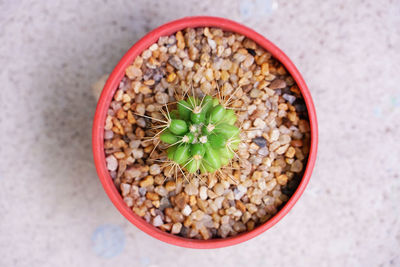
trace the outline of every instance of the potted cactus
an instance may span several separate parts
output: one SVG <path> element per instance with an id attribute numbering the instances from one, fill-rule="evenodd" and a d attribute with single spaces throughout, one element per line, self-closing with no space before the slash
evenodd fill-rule
<path id="1" fill-rule="evenodd" d="M 150 33 L 131 48 L 112 72 L 105 85 L 97 106 L 93 129 L 93 148 L 96 167 L 101 181 L 109 197 L 124 216 L 143 231 L 163 241 L 177 245 L 196 248 L 212 248 L 226 246 L 245 241 L 265 231 L 282 218 L 292 207 L 304 190 L 310 177 L 316 156 L 317 136 L 317 127 L 314 107 L 306 85 L 294 65 L 279 49 L 259 34 L 241 25 L 221 18 L 203 17 L 194 17 L 180 20 L 164 25 Z"/>

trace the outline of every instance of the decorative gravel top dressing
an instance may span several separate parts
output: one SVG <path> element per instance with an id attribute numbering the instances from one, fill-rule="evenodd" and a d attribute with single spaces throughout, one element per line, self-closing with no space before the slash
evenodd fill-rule
<path id="1" fill-rule="evenodd" d="M 105 126 L 104 140 L 107 168 L 127 206 L 149 223 L 167 232 L 189 238 L 203 239 L 223 238 L 251 230 L 270 219 L 290 197 L 300 181 L 309 152 L 310 132 L 306 107 L 299 90 L 293 79 L 283 66 L 266 51 L 244 36 L 214 28 L 189 28 L 170 36 L 162 37 L 141 54 L 127 69 L 110 105 Z M 179 101 L 186 101 L 190 110 L 197 117 L 184 117 L 185 110 L 179 110 Z M 202 109 L 211 101 L 210 110 L 205 117 L 198 116 L 197 108 Z M 176 152 L 186 146 L 192 152 Z M 207 150 L 200 149 L 198 144 L 204 144 Z M 219 112 L 223 112 L 224 116 L 219 116 Z M 217 135 L 209 133 L 215 130 Z"/>

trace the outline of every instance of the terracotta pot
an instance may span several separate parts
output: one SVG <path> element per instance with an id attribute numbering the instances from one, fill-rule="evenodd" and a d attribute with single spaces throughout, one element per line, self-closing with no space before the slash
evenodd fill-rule
<path id="1" fill-rule="evenodd" d="M 317 151 L 318 135 L 317 120 L 314 105 L 309 91 L 300 73 L 290 59 L 276 46 L 264 37 L 252 30 L 235 22 L 226 19 L 214 17 L 205 17 L 188 17 L 165 24 L 153 30 L 132 46 L 119 62 L 110 75 L 105 85 L 98 102 L 93 124 L 92 140 L 94 160 L 99 178 L 107 194 L 117 209 L 132 223 L 146 233 L 162 241 L 175 245 L 183 247 L 209 249 L 229 246 L 246 241 L 262 233 L 273 226 L 285 216 L 294 205 L 302 194 L 310 178 L 315 163 Z M 107 111 L 116 90 L 121 80 L 125 74 L 125 70 L 134 60 L 139 55 L 152 44 L 158 41 L 159 37 L 170 35 L 178 31 L 189 27 L 193 28 L 206 27 L 217 27 L 227 31 L 235 32 L 243 35 L 253 40 L 260 46 L 271 53 L 274 57 L 282 63 L 295 80 L 302 94 L 306 104 L 310 123 L 311 133 L 310 151 L 304 174 L 298 187 L 285 205 L 280 209 L 278 213 L 266 222 L 251 231 L 240 234 L 236 236 L 223 239 L 199 240 L 185 238 L 164 232 L 153 226 L 137 215 L 126 205 L 116 188 L 106 166 L 104 147 L 104 128 Z"/>

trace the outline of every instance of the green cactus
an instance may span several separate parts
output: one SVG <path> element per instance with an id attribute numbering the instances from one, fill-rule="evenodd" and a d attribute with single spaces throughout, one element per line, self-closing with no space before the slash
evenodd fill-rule
<path id="1" fill-rule="evenodd" d="M 185 169 L 190 173 L 195 173 L 199 170 L 203 173 L 212 173 L 230 162 L 234 155 L 240 141 L 239 132 L 239 128 L 233 125 L 237 119 L 234 111 L 226 108 L 219 103 L 218 99 L 206 96 L 202 99 L 190 96 L 185 100 L 180 100 L 177 104 L 177 109 L 172 111 L 167 115 L 170 119 L 168 124 L 160 136 L 161 141 L 170 145 L 167 151 L 168 158 Z"/>

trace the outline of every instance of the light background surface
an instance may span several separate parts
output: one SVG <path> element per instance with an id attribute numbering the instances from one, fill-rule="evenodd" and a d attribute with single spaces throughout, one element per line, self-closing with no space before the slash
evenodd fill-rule
<path id="1" fill-rule="evenodd" d="M 286 1 L 270 0 L 248 1 L 183 0 L 145 1 L 82 1 L 74 0 L 34 1 L 0 0 L 0 266 L 135 266 L 146 267 L 181 266 L 400 266 L 400 1 L 378 1 L 344 0 L 336 1 L 298 0 Z M 308 188 L 290 213 L 272 229 L 252 240 L 236 246 L 217 250 L 189 250 L 165 244 L 144 234 L 122 217 L 106 196 L 96 176 L 91 153 L 91 125 L 96 103 L 91 94 L 90 85 L 104 74 L 111 71 L 126 50 L 147 32 L 165 22 L 189 15 L 215 15 L 233 19 L 255 29 L 279 46 L 295 63 L 307 82 L 315 102 L 319 124 L 320 138 L 318 160 Z"/>

